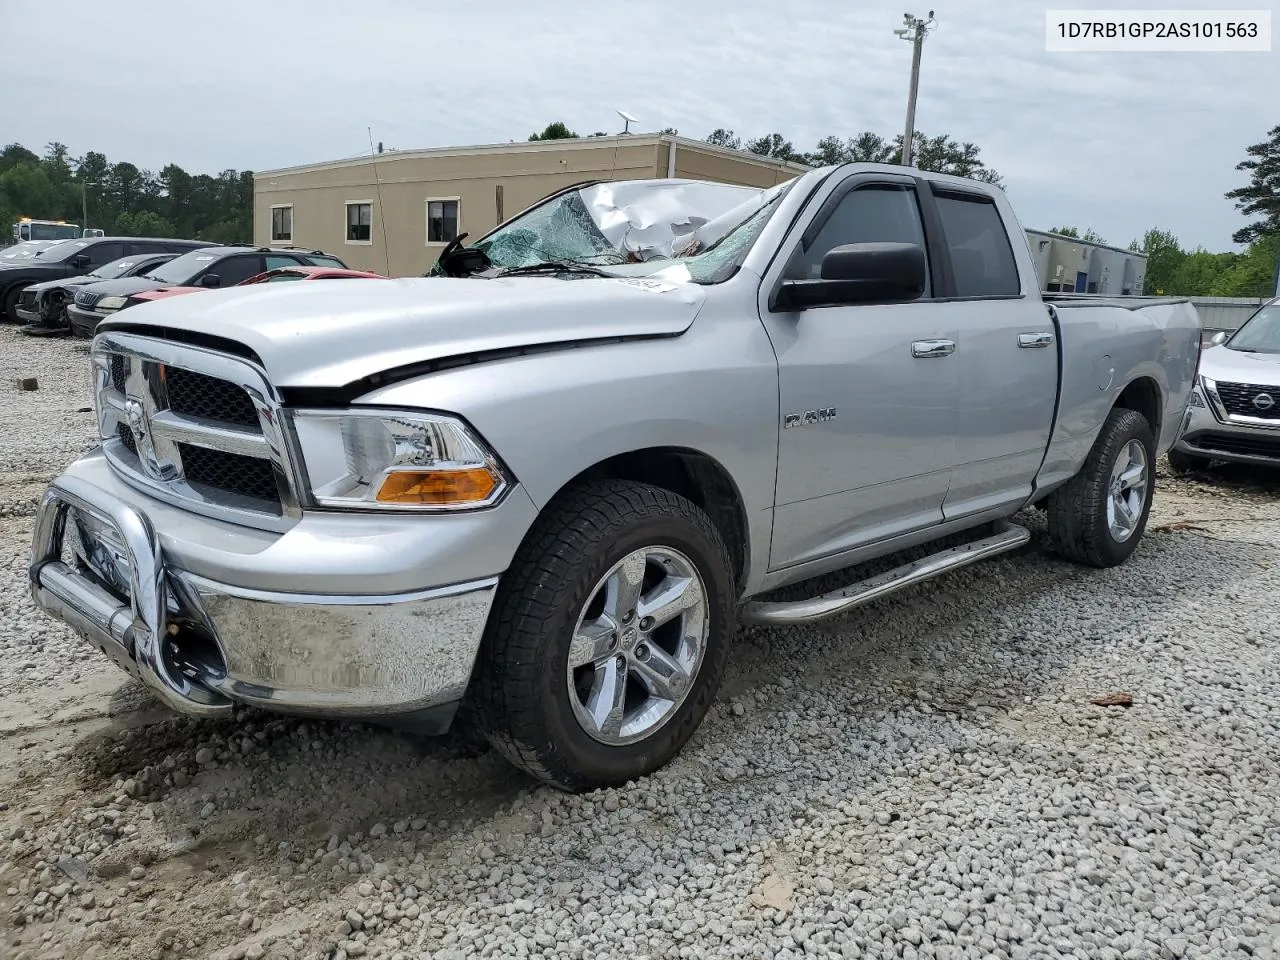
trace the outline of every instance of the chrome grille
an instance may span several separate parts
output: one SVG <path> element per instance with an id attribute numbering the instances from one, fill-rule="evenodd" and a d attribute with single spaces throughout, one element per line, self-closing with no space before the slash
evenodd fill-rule
<path id="1" fill-rule="evenodd" d="M 258 429 L 258 414 L 253 402 L 244 390 L 230 382 L 192 371 L 170 367 L 167 372 L 166 380 L 170 409 L 186 415 Z"/>
<path id="2" fill-rule="evenodd" d="M 298 517 L 292 466 L 280 427 L 279 400 L 259 367 L 245 360 L 201 348 L 133 334 L 100 334 L 93 347 L 98 413 L 104 453 L 120 477 L 166 501 L 205 515 L 267 529 L 281 529 Z"/>
<path id="3" fill-rule="evenodd" d="M 216 490 L 233 492 L 272 505 L 271 509 L 279 510 L 278 489 L 274 469 L 269 461 L 189 444 L 177 444 L 187 482 Z"/>
<path id="4" fill-rule="evenodd" d="M 1233 383 L 1218 381 L 1216 385 L 1217 393 L 1226 412 L 1233 415 L 1280 421 L 1280 386 Z"/>
<path id="5" fill-rule="evenodd" d="M 75 296 L 75 302 L 77 306 L 88 308 L 95 307 L 103 295 L 96 294 L 86 291 L 78 291 Z"/>

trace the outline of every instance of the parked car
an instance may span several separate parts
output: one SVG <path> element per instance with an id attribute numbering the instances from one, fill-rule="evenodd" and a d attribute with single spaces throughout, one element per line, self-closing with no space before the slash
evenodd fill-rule
<path id="1" fill-rule="evenodd" d="M 1181 474 L 1209 466 L 1210 460 L 1280 467 L 1280 297 L 1264 303 L 1233 334 L 1217 333 L 1200 357 L 1197 387 L 1192 391 L 1178 441 L 1167 457 L 1172 470 Z"/>
<path id="2" fill-rule="evenodd" d="M 1010 519 L 1027 505 L 1046 509 L 1050 542 L 1069 560 L 1101 568 L 1125 562 L 1142 539 L 1154 491 L 1156 458 L 1173 445 L 1195 373 L 1201 325 L 1187 301 L 1042 300 L 1028 244 L 1005 194 L 989 184 L 897 166 L 852 163 L 819 169 L 767 190 L 664 179 L 579 186 L 554 195 L 445 259 L 443 276 L 305 287 L 278 298 L 227 291 L 170 299 L 104 322 L 92 348 L 101 444 L 52 483 L 38 511 L 30 575 L 36 600 L 182 713 L 223 716 L 237 703 L 302 714 L 369 718 L 442 732 L 463 702 L 499 752 L 534 776 L 569 791 L 625 782 L 659 768 L 679 751 L 708 711 L 733 648 L 735 619 L 763 625 L 806 624 L 1027 542 L 1031 533 Z M 927 554 L 830 593 L 803 581 L 910 548 Z"/>
<path id="3" fill-rule="evenodd" d="M 67 311 L 73 334 L 83 338 L 92 337 L 97 326 L 102 320 L 129 306 L 136 295 L 148 290 L 194 286 L 206 289 L 234 286 L 263 272 L 286 266 L 313 265 L 347 269 L 340 259 L 318 250 L 238 246 L 194 250 L 141 276 L 102 282 L 80 288 Z"/>
<path id="4" fill-rule="evenodd" d="M 155 253 L 179 253 L 210 246 L 207 242 L 156 238 L 99 237 L 55 241 L 26 257 L 9 259 L 6 255 L 27 245 L 19 244 L 0 253 L 0 320 L 16 323 L 20 320 L 17 313 L 17 304 L 23 289 L 33 284 L 83 275 L 122 257 Z"/>
<path id="5" fill-rule="evenodd" d="M 28 260 L 37 256 L 48 248 L 65 241 L 38 240 L 19 243 L 0 249 L 0 266 L 11 265 L 16 262 Z"/>
<path id="6" fill-rule="evenodd" d="M 361 279 L 387 279 L 382 275 L 371 272 L 327 267 L 299 265 L 270 270 L 240 282 L 237 287 L 297 280 Z M 165 299 L 173 296 L 206 291 L 210 289 L 202 286 L 177 286 L 143 291 L 128 298 L 124 306 Z"/>
<path id="7" fill-rule="evenodd" d="M 140 275 L 176 257 L 176 253 L 160 253 L 123 257 L 81 276 L 48 281 L 26 287 L 20 295 L 16 309 L 18 319 L 27 325 L 21 328 L 23 333 L 38 336 L 62 335 L 70 330 L 66 312 L 67 304 L 78 287 L 101 281 Z"/>

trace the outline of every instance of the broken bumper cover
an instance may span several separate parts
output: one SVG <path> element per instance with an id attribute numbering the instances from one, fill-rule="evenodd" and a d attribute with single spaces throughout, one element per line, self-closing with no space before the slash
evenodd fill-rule
<path id="1" fill-rule="evenodd" d="M 498 580 L 496 576 L 435 588 L 392 595 L 358 596 L 289 593 L 232 586 L 181 570 L 168 561 L 155 528 L 144 510 L 82 477 L 65 474 L 49 485 L 37 514 L 30 571 L 34 599 L 41 608 L 65 622 L 119 666 L 153 690 L 171 708 L 194 716 L 216 716 L 241 703 L 292 714 L 378 719 L 423 717 L 427 726 L 443 729 L 465 692 Z"/>

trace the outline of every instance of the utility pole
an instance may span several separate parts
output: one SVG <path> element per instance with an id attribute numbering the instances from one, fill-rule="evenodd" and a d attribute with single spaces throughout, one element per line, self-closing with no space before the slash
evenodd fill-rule
<path id="1" fill-rule="evenodd" d="M 82 236 L 84 230 L 88 228 L 87 205 L 87 190 L 89 186 L 96 186 L 98 182 L 82 181 L 82 219 L 81 228 Z"/>
<path id="2" fill-rule="evenodd" d="M 934 22 L 934 12 L 930 10 L 926 19 L 918 18 L 909 13 L 904 14 L 904 27 L 894 31 L 897 36 L 913 43 L 913 53 L 910 84 L 902 151 L 902 165 L 912 167 L 913 153 L 914 123 L 923 40 Z"/>

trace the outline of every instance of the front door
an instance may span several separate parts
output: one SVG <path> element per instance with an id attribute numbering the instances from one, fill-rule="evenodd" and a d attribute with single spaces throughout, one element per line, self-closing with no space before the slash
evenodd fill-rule
<path id="1" fill-rule="evenodd" d="M 762 316 L 778 358 L 781 419 L 775 510 L 770 566 L 775 570 L 842 553 L 857 547 L 940 523 L 954 455 L 958 387 L 955 319 L 946 304 L 928 302 L 929 288 L 923 300 L 907 303 L 820 307 L 801 311 L 771 312 L 762 305 Z M 865 242 L 905 242 L 926 245 L 914 179 L 892 174 L 854 174 L 832 187 L 809 225 L 797 227 L 790 245 L 765 278 L 765 295 L 778 279 L 818 278 L 823 255 L 835 246 Z"/>

